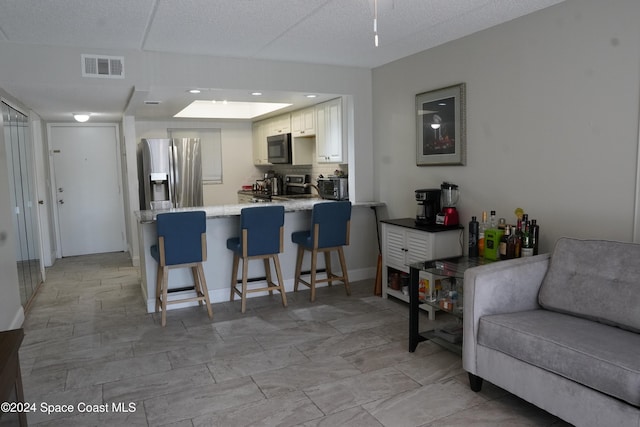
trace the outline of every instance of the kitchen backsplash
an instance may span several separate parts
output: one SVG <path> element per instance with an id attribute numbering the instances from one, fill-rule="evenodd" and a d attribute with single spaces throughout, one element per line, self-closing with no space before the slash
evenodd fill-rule
<path id="1" fill-rule="evenodd" d="M 348 175 L 348 165 L 344 164 L 316 164 L 311 166 L 307 165 L 300 166 L 288 165 L 282 165 L 256 166 L 259 171 L 255 177 L 251 177 L 250 181 L 261 178 L 263 173 L 269 170 L 272 170 L 281 175 L 301 174 L 310 174 L 312 182 L 313 184 L 321 174 L 324 176 L 335 175 L 336 170 L 341 171 L 344 175 Z"/>

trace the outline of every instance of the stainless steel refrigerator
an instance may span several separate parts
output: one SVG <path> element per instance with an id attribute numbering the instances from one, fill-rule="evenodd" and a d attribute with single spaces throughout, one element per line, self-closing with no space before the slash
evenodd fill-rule
<path id="1" fill-rule="evenodd" d="M 140 206 L 141 210 L 158 209 L 167 209 L 177 207 L 195 207 L 203 205 L 201 143 L 199 138 L 174 138 L 172 139 L 142 139 L 138 148 L 138 162 Z"/>

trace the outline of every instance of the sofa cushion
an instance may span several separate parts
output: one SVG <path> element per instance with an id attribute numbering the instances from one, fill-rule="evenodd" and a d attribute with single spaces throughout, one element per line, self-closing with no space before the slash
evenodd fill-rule
<path id="1" fill-rule="evenodd" d="M 541 285 L 538 298 L 541 306 L 547 309 L 575 315 L 634 331 L 640 332 L 640 244 L 592 240 L 580 240 L 563 238 L 558 240 L 552 255 L 549 268 Z"/>
<path id="2" fill-rule="evenodd" d="M 640 334 L 605 325 L 585 319 L 556 312 L 540 309 L 506 314 L 484 316 L 480 318 L 478 336 L 479 345 L 485 346 L 612 396 L 623 400 L 635 406 L 640 406 L 640 338 Z"/>

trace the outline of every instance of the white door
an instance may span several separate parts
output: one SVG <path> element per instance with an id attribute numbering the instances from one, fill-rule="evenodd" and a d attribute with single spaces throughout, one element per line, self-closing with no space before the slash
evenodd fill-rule
<path id="1" fill-rule="evenodd" d="M 60 256 L 68 256 L 121 251 L 125 250 L 123 201 L 119 183 L 118 140 L 118 130 L 116 125 L 75 126 L 71 125 L 50 125 L 50 151 L 52 158 L 55 186 L 54 190 L 57 209 Z"/>

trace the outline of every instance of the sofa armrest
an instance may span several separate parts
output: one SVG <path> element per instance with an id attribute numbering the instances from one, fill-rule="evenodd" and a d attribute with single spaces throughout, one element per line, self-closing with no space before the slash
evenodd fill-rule
<path id="1" fill-rule="evenodd" d="M 486 315 L 515 312 L 535 309 L 539 308 L 538 299 L 538 292 L 549 265 L 550 254 L 542 254 L 537 256 L 497 262 L 482 266 L 471 268 L 466 271 L 464 277 L 463 308 L 464 313 L 463 346 L 463 367 L 468 373 L 477 374 L 476 363 L 476 350 L 479 319 Z"/>

